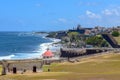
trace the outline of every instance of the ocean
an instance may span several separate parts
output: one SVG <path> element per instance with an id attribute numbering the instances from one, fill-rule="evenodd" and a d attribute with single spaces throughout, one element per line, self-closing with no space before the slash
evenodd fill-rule
<path id="1" fill-rule="evenodd" d="M 26 59 L 37 58 L 41 58 L 43 53 L 45 52 L 47 48 L 52 48 L 52 44 L 55 42 L 61 41 L 57 39 L 48 38 L 44 37 L 48 34 L 36 34 L 32 32 L 0 32 L 0 60 L 7 59 Z"/>

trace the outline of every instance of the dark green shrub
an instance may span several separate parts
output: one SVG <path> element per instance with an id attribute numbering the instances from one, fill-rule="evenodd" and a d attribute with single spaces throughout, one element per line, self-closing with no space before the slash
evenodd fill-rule
<path id="1" fill-rule="evenodd" d="M 120 35 L 120 33 L 117 31 L 113 31 L 112 34 L 112 36 L 117 37 Z"/>

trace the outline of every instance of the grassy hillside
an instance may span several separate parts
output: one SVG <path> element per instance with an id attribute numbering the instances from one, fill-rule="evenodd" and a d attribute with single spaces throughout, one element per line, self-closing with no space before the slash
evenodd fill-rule
<path id="1" fill-rule="evenodd" d="M 22 74 L 11 74 L 4 76 L 0 76 L 0 80 L 6 79 L 7 80 L 7 79 L 20 80 L 39 80 L 43 79 L 58 80 L 60 79 L 65 80 L 120 80 L 120 54 L 106 54 L 102 55 L 86 58 L 80 60 L 80 62 L 71 63 L 67 62 L 56 64 L 58 63 L 53 63 L 53 64 L 49 66 L 45 65 L 44 68 L 43 66 L 44 72 L 40 73 L 32 73 L 26 74 L 28 73 Z M 48 68 L 50 69 L 50 72 L 47 72 Z"/>
<path id="2" fill-rule="evenodd" d="M 118 37 L 114 37 L 116 41 L 120 44 L 120 36 Z"/>
<path id="3" fill-rule="evenodd" d="M 0 64 L 0 73 L 2 70 L 2 66 Z"/>

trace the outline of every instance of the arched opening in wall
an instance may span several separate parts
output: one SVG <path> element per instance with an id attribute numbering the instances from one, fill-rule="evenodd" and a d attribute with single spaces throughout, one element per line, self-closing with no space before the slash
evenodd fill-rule
<path id="1" fill-rule="evenodd" d="M 16 67 L 13 67 L 13 73 L 16 74 L 17 72 L 17 71 Z"/>
<path id="2" fill-rule="evenodd" d="M 37 72 L 37 67 L 35 66 L 33 66 L 33 72 Z"/>

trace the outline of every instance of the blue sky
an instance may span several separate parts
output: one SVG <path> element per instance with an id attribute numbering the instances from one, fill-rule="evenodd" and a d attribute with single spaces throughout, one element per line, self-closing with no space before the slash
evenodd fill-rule
<path id="1" fill-rule="evenodd" d="M 0 31 L 49 31 L 62 30 L 66 30 L 74 27 L 78 24 L 82 25 L 84 27 L 92 27 L 96 26 L 111 27 L 115 26 L 120 25 L 120 0 L 0 0 Z"/>

